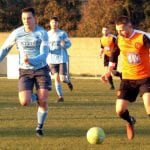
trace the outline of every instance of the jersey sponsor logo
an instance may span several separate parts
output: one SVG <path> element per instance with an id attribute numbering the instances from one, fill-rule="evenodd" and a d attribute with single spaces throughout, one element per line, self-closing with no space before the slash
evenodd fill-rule
<path id="1" fill-rule="evenodd" d="M 104 48 L 106 51 L 110 51 L 110 47 L 109 46 L 105 46 Z"/>
<path id="2" fill-rule="evenodd" d="M 140 58 L 139 54 L 138 54 L 134 52 L 129 52 L 128 54 L 127 52 L 127 57 L 129 65 L 130 64 L 137 64 L 141 62 L 141 58 Z"/>

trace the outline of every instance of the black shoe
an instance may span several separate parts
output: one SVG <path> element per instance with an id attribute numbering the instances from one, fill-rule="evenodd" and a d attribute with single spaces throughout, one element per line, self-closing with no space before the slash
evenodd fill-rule
<path id="1" fill-rule="evenodd" d="M 64 98 L 63 97 L 59 97 L 61 98 L 58 98 L 57 102 L 59 103 L 60 102 L 64 102 Z"/>
<path id="2" fill-rule="evenodd" d="M 73 86 L 71 82 L 67 83 L 68 87 L 70 90 L 71 92 L 73 90 Z"/>
<path id="3" fill-rule="evenodd" d="M 135 118 L 131 116 L 131 117 L 130 121 L 131 120 L 130 124 L 134 125 L 136 122 Z"/>
<path id="4" fill-rule="evenodd" d="M 110 90 L 114 90 L 115 88 L 116 87 L 112 86 L 111 85 Z"/>
<path id="5" fill-rule="evenodd" d="M 44 135 L 43 132 L 43 130 L 41 129 L 36 129 L 36 136 L 41 137 Z"/>

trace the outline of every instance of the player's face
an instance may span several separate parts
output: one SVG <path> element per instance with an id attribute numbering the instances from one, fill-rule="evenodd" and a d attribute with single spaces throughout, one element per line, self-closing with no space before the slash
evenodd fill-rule
<path id="1" fill-rule="evenodd" d="M 57 29 L 58 27 L 58 22 L 54 20 L 52 20 L 51 19 L 50 24 L 51 29 Z"/>
<path id="2" fill-rule="evenodd" d="M 131 25 L 129 24 L 125 25 L 123 24 L 119 24 L 121 25 L 116 25 L 116 29 L 119 35 L 120 35 L 127 38 L 129 37 L 131 33 L 130 34 L 131 29 Z"/>
<path id="3" fill-rule="evenodd" d="M 25 30 L 28 30 L 26 31 L 30 30 L 34 30 L 35 24 L 35 18 L 31 12 L 23 12 L 22 15 L 22 21 L 25 28 Z"/>
<path id="4" fill-rule="evenodd" d="M 107 28 L 103 28 L 102 30 L 102 34 L 105 36 L 109 35 L 108 34 L 108 29 Z"/>

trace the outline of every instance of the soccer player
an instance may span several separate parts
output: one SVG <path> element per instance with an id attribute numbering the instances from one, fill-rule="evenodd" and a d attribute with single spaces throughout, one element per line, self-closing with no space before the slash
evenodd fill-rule
<path id="1" fill-rule="evenodd" d="M 120 84 L 120 88 L 117 95 L 119 97 L 116 101 L 116 112 L 118 116 L 119 116 L 127 122 L 127 136 L 129 140 L 132 140 L 134 136 L 134 125 L 136 121 L 134 117 L 129 114 L 128 107 L 129 103 L 135 101 L 138 94 L 140 93 L 140 95 L 143 99 L 144 104 L 147 115 L 150 116 L 150 86 L 149 57 L 150 40 L 145 34 L 134 29 L 130 20 L 126 16 L 122 16 L 117 19 L 116 24 L 116 29 L 118 33 L 118 39 L 117 44 L 114 49 L 111 56 L 109 64 L 108 70 L 101 78 L 102 81 L 106 82 L 106 80 L 110 75 L 116 63 L 118 55 L 121 54 L 122 58 L 122 79 Z"/>
<path id="2" fill-rule="evenodd" d="M 109 59 L 111 55 L 112 51 L 114 47 L 114 45 L 116 41 L 116 36 L 113 35 L 109 33 L 109 31 L 107 27 L 103 27 L 102 30 L 102 37 L 100 37 L 100 58 L 102 58 L 103 53 L 104 55 L 104 68 L 105 66 L 107 70 L 108 69 Z M 111 74 L 108 78 L 109 83 L 111 87 L 110 88 L 111 90 L 115 89 L 112 76 Z M 117 64 L 113 71 L 113 74 L 116 76 L 120 76 L 121 78 L 121 74 L 117 71 L 116 72 L 117 66 Z"/>
<path id="3" fill-rule="evenodd" d="M 19 27 L 12 32 L 7 39 L 3 45 L 0 49 L 0 61 L 4 60 L 3 59 L 8 53 L 11 49 L 14 44 L 16 44 L 19 52 L 19 80 L 18 84 L 19 90 L 19 99 L 20 103 L 22 106 L 26 106 L 35 101 L 37 101 L 38 105 L 37 117 L 38 123 L 37 127 L 36 128 L 36 135 L 38 136 L 42 136 L 43 134 L 43 130 L 42 130 L 48 111 L 48 106 L 47 102 L 49 90 L 51 89 L 51 82 L 49 74 L 49 68 L 46 62 L 46 58 L 48 54 L 49 49 L 48 46 L 48 38 L 47 31 L 46 31 L 41 27 L 37 25 L 36 26 L 35 12 L 33 8 L 29 7 L 22 9 L 22 10 L 21 14 L 23 26 Z M 37 92 L 37 94 L 33 94 L 33 90 L 34 86 L 35 85 Z"/>
<path id="4" fill-rule="evenodd" d="M 57 17 L 52 17 L 50 20 L 50 28 L 52 28 L 48 31 L 49 43 L 49 50 L 50 48 L 49 54 L 47 58 L 47 62 L 49 65 L 52 75 L 54 75 L 55 85 L 56 90 L 58 97 L 58 101 L 56 102 L 63 102 L 64 100 L 62 89 L 62 87 L 61 82 L 62 82 L 66 83 L 71 91 L 73 90 L 73 86 L 68 76 L 66 75 L 68 74 L 67 71 L 68 55 L 67 50 L 71 45 L 71 43 L 66 32 L 62 30 L 60 30 L 58 26 L 59 26 L 58 19 Z"/>

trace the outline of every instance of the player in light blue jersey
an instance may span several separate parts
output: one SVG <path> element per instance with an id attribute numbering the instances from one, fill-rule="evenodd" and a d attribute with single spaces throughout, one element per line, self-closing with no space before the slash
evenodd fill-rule
<path id="1" fill-rule="evenodd" d="M 63 102 L 64 100 L 62 91 L 62 87 L 61 82 L 62 82 L 66 83 L 71 91 L 73 90 L 73 86 L 68 76 L 67 77 L 68 73 L 67 71 L 68 55 L 67 50 L 71 45 L 71 43 L 66 32 L 58 28 L 58 18 L 56 17 L 52 17 L 50 20 L 50 25 L 51 29 L 48 31 L 49 43 L 49 50 L 50 48 L 49 54 L 47 58 L 47 62 L 49 65 L 51 72 L 54 76 L 55 82 L 55 86 L 58 97 L 58 102 Z"/>
<path id="2" fill-rule="evenodd" d="M 47 31 L 46 31 L 41 27 L 37 25 L 36 24 L 35 16 L 35 12 L 33 8 L 27 7 L 29 8 L 26 8 L 22 9 L 22 18 L 23 26 L 20 27 L 14 30 L 9 36 L 0 49 L 0 61 L 4 60 L 3 59 L 8 53 L 11 49 L 15 43 L 19 52 L 19 83 L 18 81 L 19 87 L 19 99 L 20 103 L 22 106 L 26 106 L 30 104 L 32 102 L 37 101 L 38 103 L 38 109 L 37 114 L 38 124 L 36 128 L 36 135 L 38 136 L 42 136 L 43 134 L 43 125 L 47 115 L 48 111 L 48 106 L 47 102 L 48 96 L 48 92 L 51 88 L 51 80 L 49 74 L 49 68 L 46 62 L 46 58 L 48 54 L 49 49 L 48 46 L 48 38 Z M 37 92 L 37 94 L 33 94 L 33 90 L 34 86 L 35 85 Z"/>

